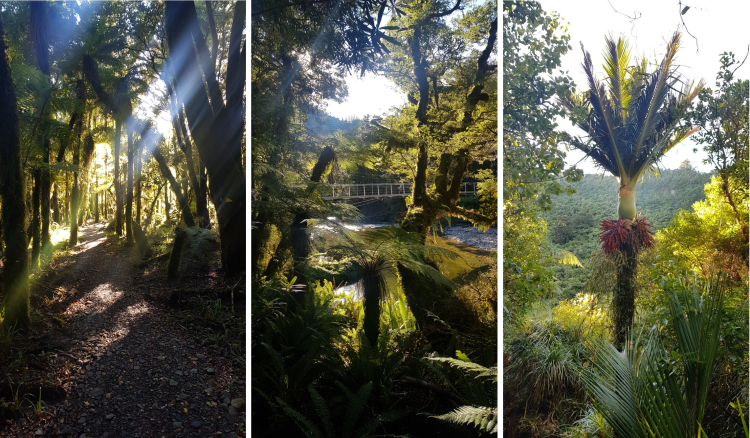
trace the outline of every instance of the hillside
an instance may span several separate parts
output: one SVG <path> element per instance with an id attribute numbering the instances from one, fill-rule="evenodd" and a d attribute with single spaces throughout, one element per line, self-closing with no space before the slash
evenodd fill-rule
<path id="1" fill-rule="evenodd" d="M 553 205 L 552 210 L 543 215 L 548 224 L 547 242 L 551 248 L 566 250 L 576 254 L 585 267 L 584 269 L 568 266 L 554 266 L 554 273 L 564 297 L 572 297 L 580 290 L 588 276 L 588 260 L 592 253 L 599 249 L 599 226 L 602 220 L 616 218 L 618 181 L 614 176 L 586 175 L 583 180 L 573 185 L 577 191 L 575 195 L 553 197 L 552 201 Z M 694 202 L 704 198 L 704 186 L 710 179 L 710 174 L 698 172 L 689 168 L 681 168 L 672 170 L 666 169 L 657 176 L 645 177 L 637 188 L 637 207 L 640 214 L 645 215 L 656 230 L 666 227 L 674 215 L 682 209 L 689 209 Z"/>

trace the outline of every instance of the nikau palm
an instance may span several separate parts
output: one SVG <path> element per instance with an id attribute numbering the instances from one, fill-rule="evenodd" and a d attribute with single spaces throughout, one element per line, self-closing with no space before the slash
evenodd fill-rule
<path id="1" fill-rule="evenodd" d="M 588 111 L 588 115 L 577 125 L 589 135 L 588 141 L 568 136 L 568 142 L 574 147 L 584 152 L 606 171 L 619 178 L 618 205 L 618 220 L 602 222 L 602 240 L 605 253 L 622 253 L 617 270 L 617 285 L 613 302 L 614 338 L 616 346 L 621 347 L 632 324 L 634 306 L 637 257 L 641 250 L 654 244 L 648 223 L 636 213 L 636 184 L 646 171 L 653 170 L 662 156 L 698 129 L 680 123 L 685 111 L 704 86 L 702 79 L 697 85 L 685 82 L 677 73 L 673 62 L 680 43 L 680 34 L 675 32 L 667 45 L 665 56 L 655 71 L 648 72 L 646 57 L 634 66 L 630 66 L 631 56 L 627 41 L 621 37 L 616 41 L 607 36 L 604 57 L 605 80 L 603 84 L 595 78 L 591 55 L 582 48 L 584 55 L 583 67 L 588 80 L 589 90 L 582 95 L 565 99 L 564 103 L 570 112 Z M 676 89 L 681 83 L 681 92 Z"/>

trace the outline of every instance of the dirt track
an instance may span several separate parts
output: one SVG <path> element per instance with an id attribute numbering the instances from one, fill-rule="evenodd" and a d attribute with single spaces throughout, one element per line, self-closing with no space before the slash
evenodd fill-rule
<path id="1" fill-rule="evenodd" d="M 115 241 L 108 241 L 100 230 L 101 223 L 84 228 L 65 277 L 55 285 L 56 295 L 61 295 L 56 310 L 63 328 L 51 330 L 35 341 L 45 353 L 37 352 L 39 360 L 25 370 L 27 387 L 61 385 L 67 395 L 64 399 L 49 403 L 40 417 L 27 404 L 22 417 L 0 427 L 0 436 L 151 437 L 167 437 L 244 436 L 245 424 L 245 375 L 213 345 L 199 345 L 191 329 L 170 318 L 165 297 L 178 285 L 167 283 L 162 270 L 153 265 L 139 269 L 129 254 L 131 249 Z M 36 400 L 39 395 L 29 396 L 29 400 Z"/>

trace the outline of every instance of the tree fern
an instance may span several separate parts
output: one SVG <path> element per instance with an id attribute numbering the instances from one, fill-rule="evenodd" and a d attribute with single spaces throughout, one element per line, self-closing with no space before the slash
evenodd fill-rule
<path id="1" fill-rule="evenodd" d="M 466 406 L 461 406 L 450 413 L 432 417 L 444 421 L 464 425 L 473 425 L 484 432 L 494 433 L 498 433 L 497 420 L 497 408 L 492 407 Z"/>

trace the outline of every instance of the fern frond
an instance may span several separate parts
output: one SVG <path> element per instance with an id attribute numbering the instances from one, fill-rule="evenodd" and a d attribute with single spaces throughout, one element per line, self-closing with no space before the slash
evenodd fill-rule
<path id="1" fill-rule="evenodd" d="M 342 433 L 342 438 L 347 438 L 351 435 L 363 409 L 368 399 L 373 385 L 371 381 L 360 387 L 355 396 L 348 388 L 345 392 L 346 393 L 350 403 L 346 413 L 346 419 Z M 338 381 L 336 383 L 342 388 L 346 387 Z"/>
<path id="2" fill-rule="evenodd" d="M 447 414 L 432 417 L 443 421 L 450 422 L 455 424 L 468 425 L 472 424 L 477 427 L 482 431 L 493 433 L 498 433 L 497 420 L 497 408 L 473 406 L 462 406 Z"/>
<path id="3" fill-rule="evenodd" d="M 445 363 L 462 370 L 466 372 L 476 372 L 478 373 L 476 377 L 490 377 L 492 381 L 497 381 L 497 366 L 488 368 L 472 362 L 469 362 L 459 359 L 447 357 L 425 357 L 425 359 Z"/>
<path id="4" fill-rule="evenodd" d="M 561 264 L 569 265 L 573 266 L 584 267 L 576 256 L 576 255 L 568 251 L 562 250 L 552 250 L 551 254 L 552 258 L 559 262 Z"/>
<path id="5" fill-rule="evenodd" d="M 331 421 L 330 412 L 325 401 L 315 389 L 312 384 L 308 386 L 308 391 L 310 392 L 313 403 L 317 412 L 319 416 L 322 419 L 327 438 L 331 438 L 335 437 L 335 430 Z"/>
<path id="6" fill-rule="evenodd" d="M 322 438 L 323 436 L 319 428 L 315 424 L 302 414 L 295 410 L 281 399 L 276 397 L 277 402 L 281 405 L 285 413 L 292 418 L 295 423 L 308 438 Z"/>

